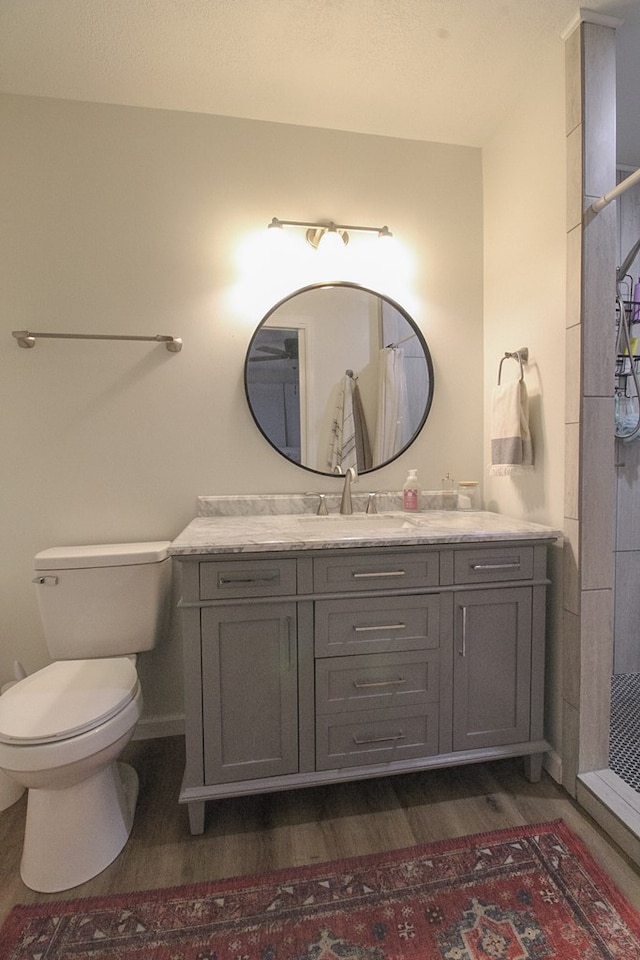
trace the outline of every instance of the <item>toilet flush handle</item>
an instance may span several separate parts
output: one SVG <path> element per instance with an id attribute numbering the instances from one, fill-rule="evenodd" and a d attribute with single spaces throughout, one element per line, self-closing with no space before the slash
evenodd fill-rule
<path id="1" fill-rule="evenodd" d="M 40 576 L 33 578 L 32 582 L 39 585 L 56 585 L 58 582 L 58 578 L 55 576 Z"/>

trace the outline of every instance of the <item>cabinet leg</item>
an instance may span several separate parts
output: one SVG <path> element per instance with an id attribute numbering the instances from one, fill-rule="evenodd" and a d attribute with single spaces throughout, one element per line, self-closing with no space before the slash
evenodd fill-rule
<path id="1" fill-rule="evenodd" d="M 192 801 L 188 803 L 188 811 L 191 834 L 195 835 L 204 833 L 205 813 L 205 801 Z"/>
<path id="2" fill-rule="evenodd" d="M 524 759 L 524 770 L 526 778 L 533 783 L 538 783 L 541 779 L 542 772 L 543 754 L 541 753 L 526 756 Z"/>

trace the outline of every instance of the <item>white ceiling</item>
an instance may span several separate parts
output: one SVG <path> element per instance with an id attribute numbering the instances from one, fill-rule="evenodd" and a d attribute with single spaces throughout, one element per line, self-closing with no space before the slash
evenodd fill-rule
<path id="1" fill-rule="evenodd" d="M 0 0 L 0 90 L 5 92 L 201 112 L 393 136 L 481 146 L 528 81 L 532 65 L 540 63 L 578 11 L 576 0 Z M 633 20 L 638 26 L 629 52 L 633 79 L 637 79 L 640 0 L 590 0 L 589 9 Z"/>

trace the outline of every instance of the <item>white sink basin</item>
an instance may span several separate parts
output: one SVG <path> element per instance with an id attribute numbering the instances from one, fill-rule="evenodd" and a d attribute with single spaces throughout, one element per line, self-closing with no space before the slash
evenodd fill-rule
<path id="1" fill-rule="evenodd" d="M 316 538 L 329 539 L 333 537 L 342 539 L 350 537 L 357 538 L 385 535 L 395 532 L 401 532 L 415 529 L 414 525 L 409 518 L 401 514 L 396 515 L 382 514 L 354 514 L 349 516 L 340 515 L 318 516 L 305 516 L 296 518 L 294 522 L 296 530 L 307 539 Z"/>

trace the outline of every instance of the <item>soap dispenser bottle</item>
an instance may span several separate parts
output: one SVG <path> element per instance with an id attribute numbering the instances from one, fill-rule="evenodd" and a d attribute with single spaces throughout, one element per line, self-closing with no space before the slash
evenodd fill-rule
<path id="1" fill-rule="evenodd" d="M 419 510 L 419 487 L 417 473 L 417 469 L 410 469 L 407 478 L 403 487 L 403 497 L 402 502 L 403 506 L 403 510 L 415 512 Z"/>

